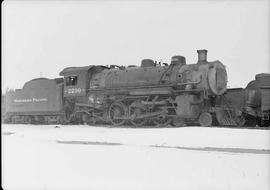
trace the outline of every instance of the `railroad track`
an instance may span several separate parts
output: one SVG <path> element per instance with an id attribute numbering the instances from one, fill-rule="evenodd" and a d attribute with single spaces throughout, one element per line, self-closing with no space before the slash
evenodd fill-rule
<path id="1" fill-rule="evenodd" d="M 240 126 L 210 126 L 206 128 L 224 128 L 237 129 L 249 129 L 264 130 L 270 130 L 270 127 L 254 127 Z M 195 126 L 197 127 L 201 127 L 205 128 L 204 126 Z M 192 126 L 187 126 L 190 127 Z"/>
<path id="2" fill-rule="evenodd" d="M 169 125 L 162 127 L 157 127 L 152 125 L 147 126 L 135 127 L 133 125 L 129 125 L 115 126 L 107 124 L 96 124 L 92 126 L 95 127 L 99 127 L 116 128 L 139 128 L 144 129 L 165 128 L 185 128 L 192 127 L 209 128 L 222 128 L 239 129 L 248 129 L 265 130 L 270 130 L 270 127 L 256 127 L 238 126 L 207 126 L 209 127 L 201 126 L 195 126 L 189 125 L 180 127 Z M 93 127 L 91 126 L 90 126 L 88 127 Z"/>

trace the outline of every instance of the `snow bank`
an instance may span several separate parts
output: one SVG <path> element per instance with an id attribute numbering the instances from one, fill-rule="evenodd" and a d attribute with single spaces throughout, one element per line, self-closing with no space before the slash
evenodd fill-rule
<path id="1" fill-rule="evenodd" d="M 13 135 L 23 135 L 33 139 L 39 140 L 62 141 L 89 141 L 106 142 L 119 143 L 127 145 L 149 146 L 169 146 L 192 147 L 209 147 L 232 148 L 240 148 L 257 149 L 270 150 L 270 130 L 242 129 L 216 128 L 191 127 L 175 128 L 117 128 L 99 127 L 81 126 L 83 125 L 75 126 L 60 126 L 60 128 L 55 128 L 55 125 L 51 126 L 46 125 L 42 126 L 24 125 L 3 125 L 3 131 L 16 133 Z"/>
<path id="2" fill-rule="evenodd" d="M 217 190 L 258 190 L 268 190 L 270 186 L 270 178 L 270 154 L 253 154 L 231 153 L 211 151 L 193 151 L 181 149 L 149 147 L 148 145 L 187 146 L 188 147 L 235 147 L 265 149 L 269 149 L 269 131 L 263 130 L 249 130 L 206 128 L 193 127 L 185 128 L 141 129 L 112 128 L 77 126 L 61 126 L 57 128 L 49 126 L 3 125 L 2 132 L 3 163 L 2 176 L 3 188 L 9 190 L 15 189 L 36 190 L 82 190 L 86 189 L 97 190 L 147 190 L 151 189 L 160 190 L 168 189 L 173 190 L 185 189 L 192 190 Z M 66 144 L 56 143 L 60 140 L 66 141 L 111 142 L 116 145 L 101 144 Z"/>

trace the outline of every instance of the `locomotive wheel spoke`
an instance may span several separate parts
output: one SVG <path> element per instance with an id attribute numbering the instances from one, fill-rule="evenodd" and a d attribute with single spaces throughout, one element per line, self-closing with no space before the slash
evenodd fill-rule
<path id="1" fill-rule="evenodd" d="M 138 116 L 143 115 L 147 113 L 147 110 L 145 108 L 141 107 L 131 107 L 130 112 L 130 116 L 133 118 L 129 121 L 136 127 L 139 127 L 145 125 L 147 123 L 148 119 L 149 118 L 135 118 Z"/>
<path id="2" fill-rule="evenodd" d="M 116 126 L 124 125 L 125 121 L 124 117 L 126 117 L 126 108 L 124 104 L 120 102 L 115 102 L 111 104 L 109 110 L 109 118 L 112 124 Z"/>

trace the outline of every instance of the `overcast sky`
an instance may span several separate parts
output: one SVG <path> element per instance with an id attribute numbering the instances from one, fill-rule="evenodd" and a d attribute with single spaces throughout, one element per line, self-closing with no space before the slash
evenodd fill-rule
<path id="1" fill-rule="evenodd" d="M 256 73 L 270 72 L 269 49 L 269 0 L 213 1 L 131 1 L 45 1 L 25 1 L 6 1 L 2 3 L 2 90 L 8 88 L 21 88 L 26 81 L 39 77 L 55 78 L 63 68 L 71 66 L 102 65 L 116 64 L 121 65 L 139 65 L 142 58 L 151 58 L 168 62 L 173 55 L 185 55 L 188 64 L 197 62 L 197 49 L 208 49 L 208 61 L 219 60 L 227 66 L 229 87 L 245 87 L 249 80 L 253 80 Z"/>

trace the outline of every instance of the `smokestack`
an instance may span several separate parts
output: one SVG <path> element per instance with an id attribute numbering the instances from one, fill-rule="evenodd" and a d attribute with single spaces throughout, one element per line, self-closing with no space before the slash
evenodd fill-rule
<path id="1" fill-rule="evenodd" d="M 203 49 L 204 50 L 197 50 L 198 56 L 198 63 L 206 63 L 207 61 L 207 50 Z"/>

